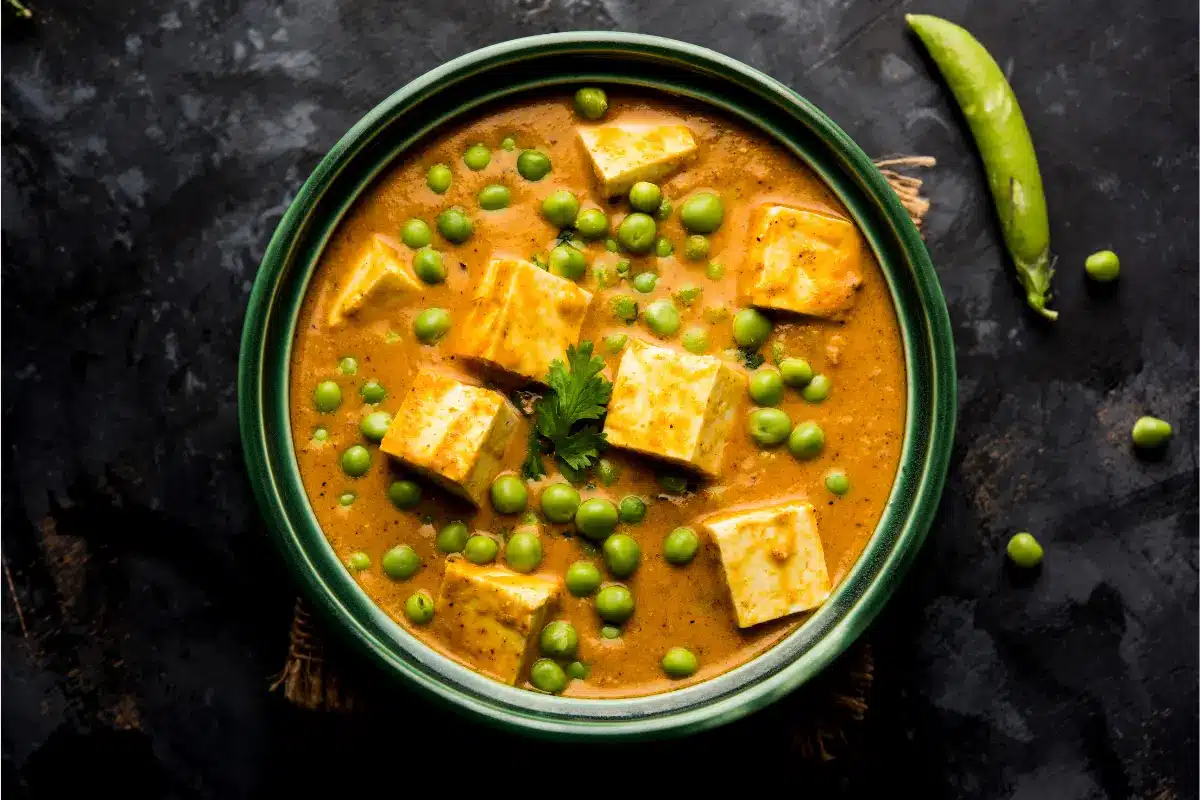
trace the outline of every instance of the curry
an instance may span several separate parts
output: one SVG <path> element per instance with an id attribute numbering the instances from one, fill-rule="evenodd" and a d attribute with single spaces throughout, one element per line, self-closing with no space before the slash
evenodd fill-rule
<path id="1" fill-rule="evenodd" d="M 377 605 L 426 645 L 475 670 L 512 685 L 575 697 L 628 697 L 662 692 L 714 677 L 754 658 L 799 626 L 849 572 L 874 530 L 893 486 L 907 405 L 901 339 L 884 277 L 846 211 L 822 182 L 780 144 L 707 108 L 656 95 L 611 95 L 590 87 L 570 96 L 532 96 L 483 114 L 407 152 L 348 212 L 325 248 L 307 293 L 293 348 L 290 388 L 292 435 L 307 497 L 332 548 Z"/>

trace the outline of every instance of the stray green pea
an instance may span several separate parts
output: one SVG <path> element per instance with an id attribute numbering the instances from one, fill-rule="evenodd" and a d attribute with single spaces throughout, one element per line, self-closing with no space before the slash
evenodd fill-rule
<path id="1" fill-rule="evenodd" d="M 1159 418 L 1145 416 L 1138 419 L 1132 428 L 1131 435 L 1133 442 L 1136 447 L 1147 449 L 1159 447 L 1169 440 L 1173 434 L 1173 428 L 1169 423 Z"/>
<path id="2" fill-rule="evenodd" d="M 1009 558 L 1016 566 L 1027 569 L 1035 567 L 1042 562 L 1044 553 L 1043 549 L 1034 536 L 1027 532 L 1020 532 L 1013 536 L 1007 544 L 1006 551 Z"/>

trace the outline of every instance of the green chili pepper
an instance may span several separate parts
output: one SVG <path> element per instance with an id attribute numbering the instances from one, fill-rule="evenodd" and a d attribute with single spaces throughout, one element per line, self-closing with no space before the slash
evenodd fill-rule
<path id="1" fill-rule="evenodd" d="M 1028 304 L 1041 315 L 1052 320 L 1058 317 L 1057 311 L 1046 308 L 1054 269 L 1049 247 L 1049 227 L 1043 186 L 1030 134 L 1014 94 L 1002 71 L 983 46 L 966 30 L 940 18 L 924 15 L 906 15 L 908 23 L 925 45 L 953 93 L 968 123 L 983 161 L 1007 248 L 1017 269 L 1017 276 L 1025 291 Z"/>

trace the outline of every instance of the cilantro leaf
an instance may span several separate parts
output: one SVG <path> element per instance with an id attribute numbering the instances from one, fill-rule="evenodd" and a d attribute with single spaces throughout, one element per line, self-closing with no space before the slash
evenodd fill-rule
<path id="1" fill-rule="evenodd" d="M 521 471 L 522 477 L 529 480 L 537 480 L 546 474 L 542 458 L 541 446 L 537 426 L 531 424 L 526 458 L 522 464 Z"/>
<path id="2" fill-rule="evenodd" d="M 555 455 L 574 469 L 581 470 L 588 468 L 594 460 L 599 457 L 599 450 L 606 445 L 606 435 L 593 425 L 587 425 L 555 442 Z"/>
<path id="3" fill-rule="evenodd" d="M 765 360 L 764 356 L 758 351 L 752 348 L 741 347 L 739 350 L 744 363 L 747 368 L 753 370 L 761 366 Z"/>
<path id="4" fill-rule="evenodd" d="M 574 470 L 587 470 L 598 457 L 606 442 L 606 436 L 593 421 L 603 419 L 612 393 L 612 384 L 600 375 L 605 366 L 604 359 L 593 355 L 593 342 L 585 341 L 567 348 L 567 364 L 557 359 L 552 362 L 547 376 L 548 392 L 536 405 L 527 456 L 522 469 L 527 476 L 539 477 L 545 474 L 541 458 L 541 453 L 553 453 L 559 461 Z"/>

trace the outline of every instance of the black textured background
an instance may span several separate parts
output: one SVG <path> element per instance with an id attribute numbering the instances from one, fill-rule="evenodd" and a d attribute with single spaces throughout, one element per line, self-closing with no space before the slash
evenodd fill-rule
<path id="1" fill-rule="evenodd" d="M 7 585 L 3 605 L 3 789 L 33 796 L 77 796 L 117 786 L 129 796 L 306 796 L 379 787 L 398 794 L 434 779 L 446 787 L 520 787 L 529 792 L 632 791 L 636 775 L 709 783 L 752 776 L 754 788 L 781 785 L 792 795 L 1058 798 L 1197 797 L 1197 11 L 1195 2 L 760 0 L 409 0 L 153 0 L 133 3 L 33 0 L 33 22 L 3 16 L 3 538 Z M 243 472 L 235 418 L 235 364 L 243 309 L 264 245 L 294 192 L 327 148 L 362 114 L 400 85 L 455 55 L 507 38 L 566 29 L 618 29 L 663 34 L 715 48 L 774 75 L 821 106 L 872 154 L 921 153 L 940 159 L 926 186 L 935 204 L 925 231 L 951 310 L 961 375 L 957 442 L 943 505 L 920 561 L 874 630 L 878 680 L 854 756 L 820 768 L 798 764 L 756 718 L 712 735 L 664 746 L 581 750 L 503 737 L 395 696 L 350 719 L 303 714 L 264 690 L 282 661 L 293 593 L 263 531 Z M 1040 152 L 1059 264 L 1056 326 L 1027 312 L 1006 268 L 979 167 L 956 111 L 902 22 L 905 11 L 938 13 L 972 28 L 1010 74 Z M 1171 419 L 1178 435 L 1160 460 L 1141 460 L 1128 448 L 1129 425 L 1144 412 Z M 1016 580 L 1003 568 L 1003 543 L 1018 529 L 1034 530 L 1048 554 L 1033 580 Z M 1083 256 L 1106 246 L 1121 253 L 1124 275 L 1114 291 L 1097 291 L 1083 279 Z"/>

